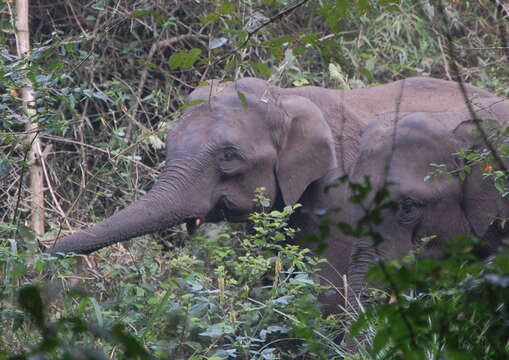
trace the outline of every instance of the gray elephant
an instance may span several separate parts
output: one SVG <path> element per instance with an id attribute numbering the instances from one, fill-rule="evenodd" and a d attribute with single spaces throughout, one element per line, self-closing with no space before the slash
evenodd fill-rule
<path id="1" fill-rule="evenodd" d="M 325 193 L 324 189 L 334 173 L 349 174 L 358 151 L 361 134 L 370 119 L 398 108 L 402 111 L 445 111 L 453 106 L 461 107 L 465 100 L 456 83 L 428 78 L 413 78 L 371 88 L 342 91 L 316 87 L 278 88 L 258 79 L 248 78 L 232 82 L 216 83 L 199 87 L 190 94 L 188 100 L 195 105 L 186 109 L 166 138 L 167 154 L 166 165 L 159 178 L 150 191 L 138 201 L 91 228 L 70 235 L 60 240 L 50 250 L 51 254 L 72 252 L 86 254 L 115 243 L 184 223 L 192 229 L 198 222 L 245 221 L 250 213 L 256 210 L 252 200 L 256 189 L 263 185 L 274 209 L 299 202 L 304 206 L 292 217 L 292 224 L 300 228 L 302 234 L 319 233 L 319 225 L 312 215 L 313 210 L 335 208 L 342 204 L 341 193 L 337 188 Z M 326 239 L 328 247 L 323 255 L 328 261 L 321 275 L 342 289 L 341 274 L 347 273 L 352 241 L 342 236 L 338 229 L 334 229 Z M 491 94 L 481 89 L 468 86 L 468 95 L 489 98 Z M 323 301 L 335 307 L 339 300 L 332 297 Z"/>
<path id="2" fill-rule="evenodd" d="M 362 183 L 365 177 L 369 177 L 373 191 L 359 204 L 345 202 L 342 210 L 348 214 L 348 221 L 356 223 L 365 216 L 367 209 L 373 209 L 376 205 L 375 193 L 388 183 L 389 201 L 398 204 L 397 208 L 387 208 L 381 212 L 381 222 L 365 228 L 366 236 L 353 240 L 352 259 L 348 272 L 348 278 L 351 289 L 349 303 L 353 309 L 359 308 L 357 298 L 361 296 L 366 285 L 365 275 L 368 269 L 381 260 L 397 259 L 417 249 L 419 256 L 438 258 L 442 256 L 449 241 L 460 235 L 468 235 L 488 240 L 486 247 L 480 249 L 479 257 L 485 256 L 498 247 L 500 239 L 509 235 L 509 227 L 502 224 L 509 216 L 509 199 L 501 196 L 492 179 L 483 176 L 483 170 L 478 162 L 469 163 L 457 153 L 461 150 L 483 149 L 487 146 L 482 141 L 473 115 L 462 107 L 441 112 L 418 112 L 406 114 L 387 114 L 370 123 L 362 136 L 358 159 L 351 173 L 351 182 Z M 509 100 L 494 98 L 486 98 L 472 101 L 478 120 L 487 134 L 493 134 L 492 128 L 496 125 L 501 129 L 507 126 L 509 119 Z M 429 164 L 440 164 L 446 167 L 446 172 L 435 174 L 435 181 L 430 183 L 424 179 L 437 168 Z M 347 198 L 353 195 L 353 190 L 347 188 L 343 196 Z M 382 239 L 368 235 L 368 231 L 382 235 Z M 471 167 L 471 172 L 461 172 L 467 165 Z M 425 237 L 432 240 L 422 242 Z"/>

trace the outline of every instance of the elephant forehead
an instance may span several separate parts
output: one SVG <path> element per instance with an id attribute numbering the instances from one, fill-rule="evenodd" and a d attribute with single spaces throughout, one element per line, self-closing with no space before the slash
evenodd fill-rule
<path id="1" fill-rule="evenodd" d="M 219 123 L 226 123 L 232 125 L 240 123 L 246 125 L 250 124 L 257 125 L 269 119 L 271 115 L 267 104 L 261 102 L 261 100 L 248 95 L 242 100 L 236 95 L 229 94 L 228 96 L 214 97 L 201 104 L 193 106 L 184 112 L 179 122 L 179 127 L 186 127 L 195 123 L 200 122 L 208 123 L 212 126 L 216 126 Z"/>
<path id="2" fill-rule="evenodd" d="M 256 121 L 249 121 L 241 115 L 234 117 L 232 112 L 231 116 L 223 116 L 220 118 L 194 118 L 186 123 L 179 126 L 169 133 L 167 139 L 167 150 L 171 153 L 193 153 L 207 149 L 212 150 L 216 148 L 227 146 L 231 146 L 248 151 L 260 145 L 270 141 L 270 137 L 264 129 L 257 126 Z"/>
<path id="3" fill-rule="evenodd" d="M 445 176 L 440 176 L 439 179 L 431 183 L 427 181 L 421 176 L 416 176 L 416 174 L 408 173 L 398 173 L 389 176 L 389 181 L 393 184 L 390 188 L 391 198 L 398 200 L 406 197 L 410 197 L 425 203 L 431 203 L 448 199 L 456 199 L 460 196 L 461 186 L 459 182 L 455 180 L 448 180 Z"/>
<path id="4" fill-rule="evenodd" d="M 395 185 L 390 189 L 398 196 L 411 196 L 426 201 L 434 201 L 443 199 L 449 196 L 457 196 L 461 190 L 461 184 L 455 178 L 449 178 L 448 174 L 436 173 L 436 167 L 430 164 L 444 164 L 448 171 L 454 170 L 451 163 L 444 160 L 429 155 L 431 150 L 424 148 L 413 151 L 403 151 L 399 152 L 400 156 L 396 153 L 391 164 L 388 175 L 388 180 Z M 430 182 L 428 178 L 432 178 L 435 180 Z"/>

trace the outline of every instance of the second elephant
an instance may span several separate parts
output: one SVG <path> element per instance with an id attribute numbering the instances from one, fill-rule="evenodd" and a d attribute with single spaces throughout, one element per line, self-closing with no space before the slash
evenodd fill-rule
<path id="1" fill-rule="evenodd" d="M 509 216 L 509 199 L 502 196 L 495 186 L 493 179 L 482 174 L 486 166 L 479 161 L 471 163 L 458 153 L 485 149 L 486 145 L 479 131 L 479 125 L 487 135 L 504 130 L 509 121 L 509 100 L 493 99 L 482 99 L 471 102 L 476 115 L 462 107 L 437 113 L 419 112 L 404 114 L 390 114 L 379 117 L 368 126 L 361 140 L 359 155 L 351 174 L 351 182 L 362 183 L 364 178 L 369 177 L 373 191 L 360 204 L 346 203 L 343 208 L 349 216 L 345 220 L 356 223 L 366 215 L 366 210 L 376 207 L 375 193 L 388 184 L 389 199 L 398 205 L 396 210 L 388 208 L 381 211 L 381 222 L 365 229 L 365 236 L 353 241 L 352 259 L 348 273 L 349 284 L 351 288 L 349 304 L 355 309 L 366 285 L 365 275 L 368 269 L 382 260 L 400 259 L 411 251 L 419 249 L 419 256 L 440 258 L 451 240 L 460 235 L 468 235 L 487 240 L 487 246 L 478 255 L 482 256 L 497 248 L 500 240 L 509 235 L 509 227 L 503 224 Z M 349 188 L 343 196 L 347 198 L 354 194 Z M 432 182 L 426 181 L 430 174 L 435 178 Z M 424 238 L 432 239 L 426 243 L 421 242 Z M 372 234 L 380 234 L 382 239 L 377 238 Z M 436 173 L 437 166 L 443 170 Z"/>

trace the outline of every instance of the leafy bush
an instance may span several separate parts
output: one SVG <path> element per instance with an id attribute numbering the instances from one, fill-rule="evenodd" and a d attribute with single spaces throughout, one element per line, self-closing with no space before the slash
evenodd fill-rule
<path id="1" fill-rule="evenodd" d="M 4 354 L 46 354 L 63 358 L 103 358 L 105 353 L 130 358 L 149 358 L 148 354 L 162 358 L 204 359 L 239 358 L 256 359 L 338 357 L 342 350 L 333 342 L 341 325 L 334 319 L 325 319 L 321 316 L 316 297 L 321 288 L 315 275 L 322 260 L 310 255 L 309 250 L 288 244 L 287 240 L 293 237 L 295 230 L 287 226 L 287 220 L 296 207 L 288 207 L 281 211 L 262 211 L 251 216 L 252 228 L 247 232 L 229 227 L 218 227 L 192 239 L 183 247 L 163 254 L 158 248 L 146 251 L 139 259 L 130 259 L 124 263 L 103 261 L 99 266 L 99 272 L 84 272 L 76 282 L 70 266 L 77 258 L 56 262 L 43 256 L 29 260 L 23 255 L 2 254 L 2 263 L 15 261 L 22 269 L 20 275 L 27 276 L 29 272 L 39 277 L 51 270 L 53 282 L 40 281 L 41 294 L 37 285 L 27 285 L 17 290 L 15 286 L 2 285 L 2 320 L 4 349 L 12 349 Z M 19 306 L 14 305 L 8 295 L 15 293 L 19 295 Z M 268 201 L 260 194 L 256 196 L 262 207 Z M 11 272 L 10 277 L 15 281 L 16 275 Z"/>
<path id="2" fill-rule="evenodd" d="M 368 358 L 382 359 L 505 359 L 509 353 L 509 345 L 507 341 L 509 335 L 508 316 L 509 294 L 509 251 L 503 251 L 487 261 L 480 261 L 473 253 L 474 248 L 479 245 L 479 241 L 466 238 L 458 238 L 446 251 L 447 259 L 420 259 L 414 256 L 387 264 L 383 270 L 378 265 L 369 274 L 372 280 L 389 288 L 389 281 L 393 284 L 397 284 L 398 294 L 386 294 L 393 299 L 372 307 L 362 315 L 352 329 L 353 336 L 366 329 L 375 334 L 372 338 Z"/>

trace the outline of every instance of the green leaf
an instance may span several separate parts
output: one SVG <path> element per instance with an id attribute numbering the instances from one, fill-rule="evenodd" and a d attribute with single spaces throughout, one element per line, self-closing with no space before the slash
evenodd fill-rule
<path id="1" fill-rule="evenodd" d="M 182 111 L 190 107 L 199 105 L 207 102 L 207 100 L 201 99 L 196 99 L 182 105 L 179 109 L 181 111 Z"/>
<path id="2" fill-rule="evenodd" d="M 234 329 L 230 326 L 223 323 L 219 323 L 210 326 L 203 332 L 199 334 L 199 335 L 207 337 L 216 338 L 222 336 L 226 334 L 230 334 L 234 332 Z"/>
<path id="3" fill-rule="evenodd" d="M 251 62 L 251 66 L 257 71 L 265 77 L 267 78 L 271 76 L 271 72 L 270 68 L 266 65 L 262 63 L 258 62 Z"/>
<path id="4" fill-rule="evenodd" d="M 189 308 L 189 314 L 194 317 L 199 317 L 205 314 L 205 313 L 207 309 L 208 305 L 206 302 L 202 302 L 202 303 L 195 304 Z"/>
<path id="5" fill-rule="evenodd" d="M 392 4 L 396 4 L 400 3 L 400 0 L 377 0 L 377 4 L 380 5 Z"/>
<path id="6" fill-rule="evenodd" d="M 250 106 L 249 105 L 247 101 L 247 99 L 244 93 L 237 91 L 237 95 L 241 103 L 243 108 L 246 109 Z"/>
<path id="7" fill-rule="evenodd" d="M 0 232 L 5 231 L 13 231 L 17 228 L 16 227 L 15 225 L 3 222 L 0 222 Z"/>
<path id="8" fill-rule="evenodd" d="M 295 80 L 291 83 L 295 86 L 298 87 L 302 86 L 309 85 L 309 81 L 305 78 L 299 78 Z"/>
<path id="9" fill-rule="evenodd" d="M 273 300 L 272 301 L 273 303 L 279 305 L 287 305 L 296 297 L 292 295 L 286 295 Z"/>
<path id="10" fill-rule="evenodd" d="M 373 353 L 379 353 L 386 347 L 390 340 L 389 334 L 388 333 L 386 329 L 382 329 L 382 330 L 377 331 L 375 338 L 374 337 L 372 348 L 373 346 Z"/>
<path id="11" fill-rule="evenodd" d="M 223 2 L 220 7 L 219 10 L 219 12 L 223 15 L 225 15 L 233 13 L 235 9 L 235 7 L 234 3 L 230 2 Z"/>
<path id="12" fill-rule="evenodd" d="M 370 0 L 358 0 L 358 10 L 362 13 L 364 13 L 371 9 L 371 4 Z"/>
<path id="13" fill-rule="evenodd" d="M 220 17 L 218 14 L 214 13 L 208 13 L 199 20 L 203 23 L 202 24 L 206 25 L 219 19 Z"/>
<path id="14" fill-rule="evenodd" d="M 144 9 L 138 9 L 131 12 L 131 17 L 136 18 L 141 18 L 147 16 L 152 15 L 153 11 L 152 10 Z"/>
<path id="15" fill-rule="evenodd" d="M 193 48 L 186 53 L 181 63 L 181 67 L 184 69 L 188 69 L 192 67 L 201 53 L 202 52 L 201 50 L 197 48 Z"/>
<path id="16" fill-rule="evenodd" d="M 171 70 L 175 70 L 180 67 L 184 60 L 185 55 L 186 57 L 186 52 L 182 50 L 181 50 L 171 55 L 170 58 L 167 63 Z"/>

